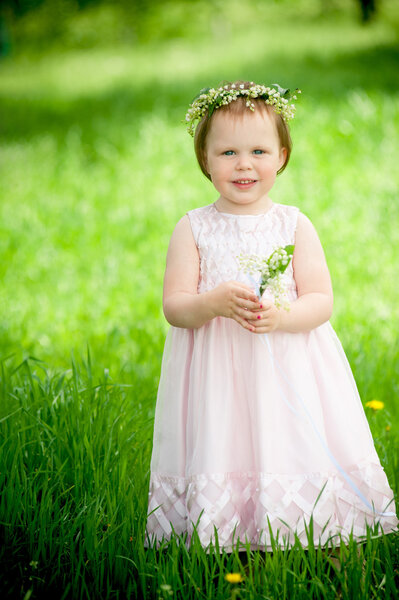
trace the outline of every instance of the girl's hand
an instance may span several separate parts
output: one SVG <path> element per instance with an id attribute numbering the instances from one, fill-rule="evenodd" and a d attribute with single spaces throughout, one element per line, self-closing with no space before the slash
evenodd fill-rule
<path id="1" fill-rule="evenodd" d="M 260 303 L 254 291 L 248 286 L 242 283 L 234 281 L 230 281 L 221 283 L 209 293 L 211 305 L 215 316 L 222 316 L 233 319 L 243 327 L 251 332 L 255 331 L 255 322 L 258 312 L 254 312 L 260 310 Z"/>
<path id="2" fill-rule="evenodd" d="M 251 321 L 255 328 L 254 332 L 259 334 L 268 333 L 273 331 L 279 328 L 281 319 L 281 312 L 275 305 L 272 301 L 268 300 L 261 300 L 260 303 L 262 308 L 254 312 L 255 320 Z"/>

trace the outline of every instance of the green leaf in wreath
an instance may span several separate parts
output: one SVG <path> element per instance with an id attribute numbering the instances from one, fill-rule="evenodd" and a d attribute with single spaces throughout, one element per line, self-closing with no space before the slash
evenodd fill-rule
<path id="1" fill-rule="evenodd" d="M 285 97 L 290 95 L 290 90 L 287 88 L 282 88 L 279 84 L 275 83 L 271 84 L 271 87 L 275 87 L 281 97 Z"/>
<path id="2" fill-rule="evenodd" d="M 195 101 L 199 99 L 199 97 L 203 94 L 207 94 L 211 88 L 207 87 L 209 88 L 204 88 L 200 90 L 200 91 L 191 102 L 191 104 L 195 102 Z"/>

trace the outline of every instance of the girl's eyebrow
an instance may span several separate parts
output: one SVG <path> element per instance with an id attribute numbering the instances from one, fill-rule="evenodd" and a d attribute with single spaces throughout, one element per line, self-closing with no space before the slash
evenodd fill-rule
<path id="1" fill-rule="evenodd" d="M 223 152 L 227 150 L 232 150 L 236 151 L 238 149 L 233 145 L 229 145 L 225 144 L 223 145 L 215 146 L 215 151 L 216 153 Z"/>
<path id="2" fill-rule="evenodd" d="M 230 145 L 226 143 L 226 144 L 220 143 L 222 144 L 216 145 L 215 144 L 217 153 L 218 152 L 228 150 L 238 150 L 237 146 L 236 146 L 232 144 Z M 267 145 L 269 144 L 259 143 L 261 144 L 251 144 L 251 146 L 249 146 L 249 150 L 252 151 L 258 149 L 267 150 L 271 150 L 271 146 Z"/>
<path id="3" fill-rule="evenodd" d="M 247 145 L 252 148 L 256 148 L 265 147 L 269 148 L 272 146 L 267 141 L 263 141 L 257 140 L 255 142 L 251 142 Z M 236 147 L 237 143 L 226 141 L 221 140 L 215 142 L 215 146 L 218 148 L 223 147 Z"/>

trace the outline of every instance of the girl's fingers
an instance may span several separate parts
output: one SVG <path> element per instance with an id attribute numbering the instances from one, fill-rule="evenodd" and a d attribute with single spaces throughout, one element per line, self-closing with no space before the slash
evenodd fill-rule
<path id="1" fill-rule="evenodd" d="M 253 321 L 255 333 L 267 333 L 276 330 L 279 325 L 279 315 L 266 310 L 263 313 L 259 311 L 254 311 L 254 315 L 255 317 Z"/>
<path id="2" fill-rule="evenodd" d="M 259 313 L 256 311 L 245 311 L 246 313 L 244 318 L 252 323 L 256 321 L 256 322 L 260 320 L 258 317 L 259 317 Z"/>
<path id="3" fill-rule="evenodd" d="M 254 289 L 247 285 L 239 282 L 238 287 L 246 293 L 248 293 L 251 295 L 256 295 Z"/>
<path id="4" fill-rule="evenodd" d="M 255 330 L 253 326 L 249 324 L 246 320 L 242 319 L 236 319 L 237 322 L 243 327 L 248 330 L 252 332 L 255 332 Z"/>
<path id="5" fill-rule="evenodd" d="M 251 318 L 254 313 L 259 313 L 261 309 L 260 310 L 259 304 L 246 302 L 247 303 L 241 302 L 237 305 L 235 310 L 241 314 L 245 318 Z"/>
<path id="6" fill-rule="evenodd" d="M 265 323 L 260 324 L 259 320 L 258 322 L 254 322 L 254 332 L 257 333 L 267 333 L 273 330 L 274 328 L 271 324 Z"/>
<path id="7" fill-rule="evenodd" d="M 237 291 L 237 297 L 241 299 L 245 299 L 254 301 L 259 303 L 259 300 L 256 294 L 253 289 L 249 288 L 243 288 L 239 287 Z"/>
<path id="8" fill-rule="evenodd" d="M 251 310 L 258 309 L 262 303 L 252 291 L 252 295 L 251 293 L 243 295 L 236 295 L 235 299 L 236 305 L 242 308 L 246 308 Z"/>
<path id="9" fill-rule="evenodd" d="M 249 309 L 253 309 L 257 306 L 258 310 L 261 304 L 258 300 L 249 299 L 237 298 L 237 304 L 242 307 L 244 307 Z"/>
<path id="10" fill-rule="evenodd" d="M 234 318 L 246 321 L 251 321 L 251 322 L 257 319 L 258 312 L 250 309 L 246 309 L 239 307 L 237 307 L 233 312 Z"/>
<path id="11" fill-rule="evenodd" d="M 252 332 L 256 331 L 255 330 L 254 326 L 247 321 L 248 313 L 248 312 L 243 316 L 239 315 L 241 314 L 235 313 L 233 316 L 234 320 L 246 329 Z"/>
<path id="12" fill-rule="evenodd" d="M 245 318 L 253 320 L 257 322 L 256 324 L 259 325 L 264 325 L 267 323 L 268 319 L 267 315 L 262 310 L 256 309 L 258 310 L 252 310 Z"/>

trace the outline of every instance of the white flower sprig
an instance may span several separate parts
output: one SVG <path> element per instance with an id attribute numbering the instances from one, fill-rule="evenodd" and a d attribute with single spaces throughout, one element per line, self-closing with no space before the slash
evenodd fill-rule
<path id="1" fill-rule="evenodd" d="M 250 276 L 257 275 L 259 279 L 259 296 L 261 297 L 267 288 L 273 293 L 275 303 L 278 308 L 282 307 L 288 310 L 289 306 L 286 301 L 286 294 L 285 289 L 281 280 L 281 276 L 288 266 L 292 258 L 295 246 L 293 245 L 286 245 L 288 246 L 276 248 L 269 257 L 264 257 L 257 255 L 240 254 L 237 258 L 240 265 L 241 269 L 246 271 Z"/>
<path id="2" fill-rule="evenodd" d="M 209 118 L 215 110 L 234 101 L 241 96 L 246 98 L 246 106 L 254 112 L 256 106 L 252 100 L 258 98 L 263 99 L 265 103 L 271 105 L 278 114 L 286 121 L 294 118 L 295 110 L 295 105 L 289 101 L 297 99 L 296 93 L 302 92 L 298 89 L 291 93 L 289 89 L 284 89 L 275 83 L 270 86 L 265 86 L 251 82 L 251 86 L 246 88 L 244 84 L 234 84 L 228 85 L 218 88 L 206 88 L 201 90 L 199 94 L 192 102 L 186 114 L 185 120 L 188 124 L 187 130 L 193 137 L 195 130 L 196 122 L 201 120 L 208 110 Z"/>

